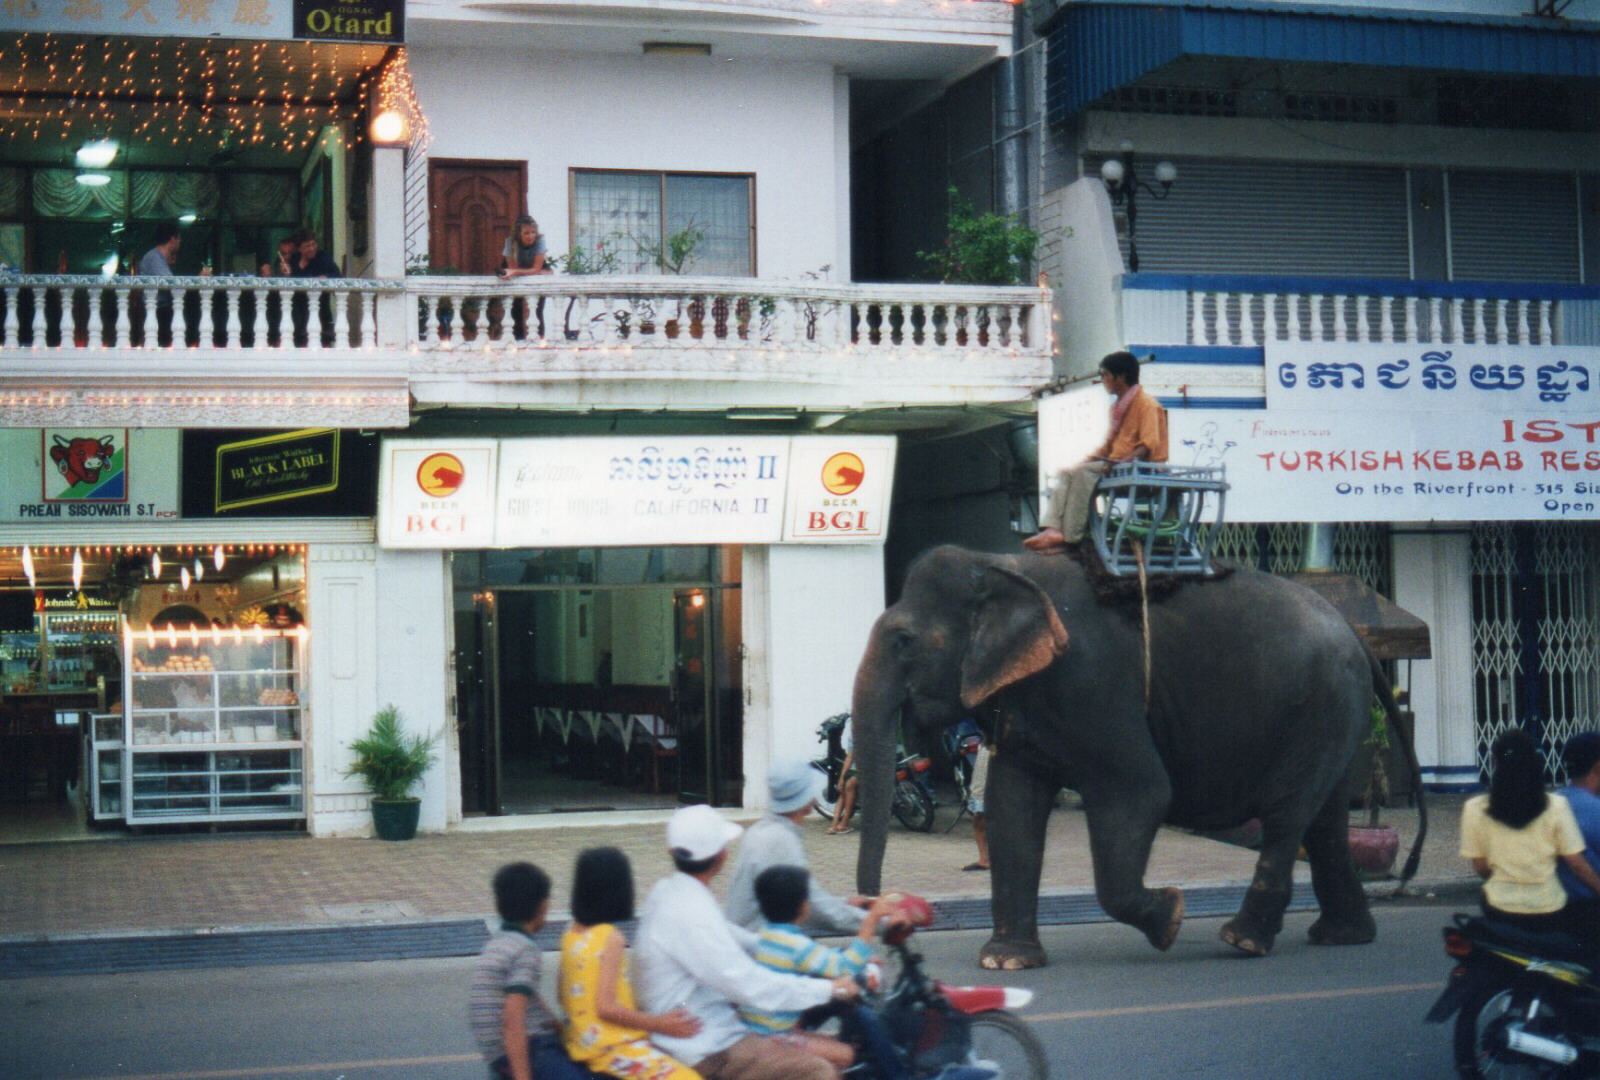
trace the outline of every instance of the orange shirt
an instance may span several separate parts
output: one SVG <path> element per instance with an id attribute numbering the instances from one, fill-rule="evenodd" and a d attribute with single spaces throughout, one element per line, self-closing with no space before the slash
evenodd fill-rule
<path id="1" fill-rule="evenodd" d="M 1138 387 L 1129 403 L 1121 423 L 1108 437 L 1106 442 L 1096 451 L 1094 456 L 1107 458 L 1114 462 L 1130 461 L 1136 458 L 1153 463 L 1167 462 L 1169 452 L 1166 412 L 1154 398 Z"/>

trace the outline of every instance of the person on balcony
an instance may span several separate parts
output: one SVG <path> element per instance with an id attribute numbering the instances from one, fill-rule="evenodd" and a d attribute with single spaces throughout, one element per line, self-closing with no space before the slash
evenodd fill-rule
<path id="1" fill-rule="evenodd" d="M 173 276 L 175 272 L 173 267 L 181 242 L 178 225 L 171 222 L 162 222 L 155 227 L 154 244 L 140 259 L 138 265 L 138 275 L 143 276 Z"/>
<path id="2" fill-rule="evenodd" d="M 1113 398 L 1110 429 L 1105 441 L 1083 461 L 1058 473 L 1037 533 L 1023 541 L 1026 548 L 1039 553 L 1060 553 L 1082 542 L 1087 528 L 1095 486 L 1113 464 L 1137 460 L 1160 463 L 1169 459 L 1166 412 L 1139 384 L 1139 362 L 1131 352 L 1119 351 L 1106 355 L 1098 369 L 1102 385 Z"/>
<path id="3" fill-rule="evenodd" d="M 337 279 L 343 276 L 332 256 L 321 250 L 316 234 L 310 228 L 300 228 L 292 236 L 298 255 L 298 261 L 290 276 L 299 279 Z M 330 298 L 325 292 L 319 302 L 319 320 L 321 324 L 321 341 L 324 346 L 334 345 L 335 336 Z M 308 310 L 306 295 L 297 291 L 293 300 L 294 330 L 298 342 L 302 334 L 307 334 Z"/>
<path id="4" fill-rule="evenodd" d="M 507 280 L 525 276 L 550 274 L 553 270 L 546 265 L 547 245 L 536 220 L 531 215 L 523 214 L 517 218 L 503 246 L 501 267 L 497 276 Z M 525 299 L 519 298 L 513 302 L 513 331 L 517 338 L 525 338 L 528 330 L 528 305 Z M 537 329 L 540 339 L 545 335 L 544 312 L 544 299 L 541 295 L 536 306 Z"/>

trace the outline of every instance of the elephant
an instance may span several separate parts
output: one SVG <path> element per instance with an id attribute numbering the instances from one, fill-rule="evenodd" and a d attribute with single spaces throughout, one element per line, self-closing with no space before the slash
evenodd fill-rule
<path id="1" fill-rule="evenodd" d="M 876 619 L 854 679 L 853 718 L 862 816 L 856 883 L 865 896 L 878 892 L 891 799 L 898 714 L 908 704 L 920 731 L 931 732 L 974 714 L 990 734 L 993 747 L 985 805 L 991 846 L 993 933 L 979 954 L 983 967 L 1013 969 L 1047 962 L 1037 934 L 1037 902 L 1048 815 L 1062 786 L 1079 792 L 1087 818 L 1097 900 L 1110 916 L 1139 929 L 1161 951 L 1173 945 L 1185 910 L 1180 888 L 1147 889 L 1142 881 L 1153 840 L 1161 823 L 1215 831 L 1260 818 L 1262 842 L 1253 877 L 1239 911 L 1221 929 L 1222 940 L 1249 955 L 1267 955 L 1281 929 L 1297 851 L 1304 843 L 1320 913 L 1309 934 L 1315 944 L 1357 944 L 1372 941 L 1376 929 L 1348 849 L 1348 765 L 1370 729 L 1374 693 L 1383 703 L 1415 776 L 1417 766 L 1379 662 L 1334 607 L 1306 587 L 1247 568 L 1182 581 L 1165 596 L 1148 600 L 1148 652 L 1140 601 L 1102 602 L 1089 571 L 1075 558 L 1058 554 L 986 554 L 945 545 L 924 553 L 910 566 L 900 598 Z M 1408 880 L 1420 856 L 1420 835 L 1403 874 Z"/>

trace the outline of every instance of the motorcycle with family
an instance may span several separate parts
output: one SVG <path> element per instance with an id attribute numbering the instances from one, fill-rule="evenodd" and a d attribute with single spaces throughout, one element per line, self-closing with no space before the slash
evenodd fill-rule
<path id="1" fill-rule="evenodd" d="M 775 764 L 768 776 L 770 812 L 746 831 L 703 804 L 681 807 L 668 822 L 665 842 L 676 871 L 654 885 L 639 911 L 630 949 L 621 925 L 635 919 L 632 871 L 627 857 L 615 847 L 587 848 L 576 859 L 570 900 L 571 922 L 561 939 L 555 1003 L 541 994 L 541 947 L 536 940 L 550 907 L 550 877 L 529 862 L 507 864 L 494 875 L 493 890 L 502 925 L 486 944 L 472 971 L 469 1025 L 495 1079 L 525 1080 L 841 1080 L 1049 1080 L 1046 1056 L 1036 1037 L 1012 1011 L 1029 1003 L 1031 991 L 997 986 L 950 986 L 928 976 L 910 942 L 915 931 L 933 923 L 927 901 L 905 893 L 840 898 L 828 892 L 807 873 L 801 829 L 828 780 L 806 761 Z M 718 903 L 710 885 L 732 862 L 726 904 Z M 852 935 L 843 948 L 821 944 L 815 935 Z"/>

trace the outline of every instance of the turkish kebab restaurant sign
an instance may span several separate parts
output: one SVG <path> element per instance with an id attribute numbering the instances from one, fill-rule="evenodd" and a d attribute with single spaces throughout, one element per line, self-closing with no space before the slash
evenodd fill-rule
<path id="1" fill-rule="evenodd" d="M 1359 413 L 1346 411 L 1177 409 L 1168 411 L 1172 463 L 1225 466 L 1228 485 L 1224 516 L 1234 522 L 1312 521 L 1317 522 L 1370 521 L 1588 520 L 1600 518 L 1600 410 L 1581 414 L 1515 414 L 1484 412 Z"/>
<path id="2" fill-rule="evenodd" d="M 401 548 L 539 547 L 736 543 L 880 543 L 885 539 L 896 442 L 887 436 L 835 437 L 625 437 L 440 441 L 386 440 L 381 458 L 379 533 L 383 546 Z"/>
<path id="3" fill-rule="evenodd" d="M 404 0 L 3 0 L 0 4 L 0 30 L 18 32 L 256 40 L 328 40 L 404 44 Z"/>
<path id="4" fill-rule="evenodd" d="M 150 522 L 177 519 L 180 515 L 179 484 L 179 432 L 174 429 L 84 428 L 0 429 L 0 522 L 42 524 L 89 519 Z"/>

